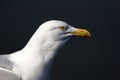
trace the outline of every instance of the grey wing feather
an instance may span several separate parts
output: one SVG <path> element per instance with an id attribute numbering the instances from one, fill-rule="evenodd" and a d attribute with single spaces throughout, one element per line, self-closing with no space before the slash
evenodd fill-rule
<path id="1" fill-rule="evenodd" d="M 12 69 L 14 65 L 13 64 L 8 58 L 10 56 L 6 55 L 0 55 L 0 80 L 23 80 L 21 78 L 12 72 Z"/>
<path id="2" fill-rule="evenodd" d="M 13 67 L 13 63 L 7 58 L 10 56 L 6 55 L 0 55 L 0 67 L 10 70 L 12 70 Z"/>
<path id="3" fill-rule="evenodd" d="M 23 80 L 21 78 L 12 72 L 3 68 L 0 68 L 0 80 Z"/>

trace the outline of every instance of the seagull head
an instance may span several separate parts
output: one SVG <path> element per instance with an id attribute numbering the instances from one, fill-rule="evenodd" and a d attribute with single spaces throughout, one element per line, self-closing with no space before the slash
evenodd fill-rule
<path id="1" fill-rule="evenodd" d="M 57 20 L 51 20 L 49 21 L 48 21 L 40 25 L 40 26 L 32 37 L 28 43 L 25 47 L 26 50 L 27 48 L 30 53 L 40 53 L 40 51 L 43 53 L 47 54 L 48 53 L 49 53 L 48 58 L 52 55 L 56 53 L 56 51 L 57 51 L 63 47 L 61 46 L 65 46 L 64 45 L 70 38 L 74 36 L 83 37 L 88 37 L 90 36 L 90 32 L 88 30 L 84 29 L 76 28 L 63 21 Z M 30 50 L 32 51 L 29 51 Z"/>
<path id="2" fill-rule="evenodd" d="M 69 39 L 73 36 L 85 37 L 89 37 L 90 36 L 90 32 L 88 30 L 84 29 L 76 28 L 63 21 L 55 20 L 50 20 L 52 21 L 48 21 L 44 23 L 40 26 L 41 30 L 40 28 L 42 34 L 43 31 L 43 36 L 45 36 L 49 38 L 49 39 L 60 40 L 65 40 Z"/>
<path id="3" fill-rule="evenodd" d="M 84 29 L 76 28 L 63 21 L 57 20 L 51 20 L 49 21 L 48 21 L 40 25 L 40 26 L 30 40 L 26 46 L 27 47 L 31 47 L 33 50 L 33 46 L 36 45 L 37 47 L 41 47 L 38 49 L 48 49 L 46 50 L 53 48 L 51 49 L 57 50 L 61 49 L 59 48 L 63 46 L 65 42 L 67 42 L 70 38 L 74 36 L 83 37 L 88 37 L 90 36 L 90 32 L 88 30 Z"/>

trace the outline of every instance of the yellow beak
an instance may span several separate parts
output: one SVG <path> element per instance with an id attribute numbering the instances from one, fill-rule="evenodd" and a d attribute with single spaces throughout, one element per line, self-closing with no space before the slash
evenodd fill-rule
<path id="1" fill-rule="evenodd" d="M 89 31 L 85 29 L 80 29 L 78 28 L 74 31 L 68 33 L 70 33 L 75 36 L 76 36 L 89 37 L 90 36 L 90 32 Z"/>

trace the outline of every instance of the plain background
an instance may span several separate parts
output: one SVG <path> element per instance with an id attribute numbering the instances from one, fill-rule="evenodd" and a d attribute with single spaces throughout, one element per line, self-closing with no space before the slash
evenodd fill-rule
<path id="1" fill-rule="evenodd" d="M 61 0 L 0 0 L 0 54 L 7 54 L 22 49 L 26 44 L 29 39 L 39 26 L 41 24 L 46 21 L 54 19 L 61 20 L 62 20 L 76 27 L 83 28 L 90 30 L 92 36 L 89 38 L 74 38 L 68 42 L 66 46 L 60 51 L 59 52 L 54 61 L 51 74 L 51 80 L 120 80 L 120 60 L 119 45 L 120 37 L 119 39 L 120 27 L 120 2 L 115 0 Z"/>

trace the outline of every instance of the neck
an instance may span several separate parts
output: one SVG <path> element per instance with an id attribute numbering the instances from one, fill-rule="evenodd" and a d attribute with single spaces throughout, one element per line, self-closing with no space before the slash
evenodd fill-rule
<path id="1" fill-rule="evenodd" d="M 53 57 L 61 47 L 62 45 L 63 47 L 64 42 L 60 41 L 55 41 L 51 39 L 42 39 L 44 38 L 41 38 L 45 36 L 41 36 L 40 41 L 39 38 L 34 39 L 36 38 L 34 37 L 32 37 L 28 43 L 24 48 L 23 50 L 28 51 L 29 51 L 29 54 L 27 51 L 26 55 L 28 53 L 28 55 L 39 57 L 39 56 L 43 56 L 45 59 L 46 60 Z"/>

